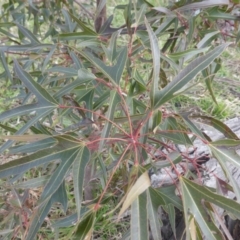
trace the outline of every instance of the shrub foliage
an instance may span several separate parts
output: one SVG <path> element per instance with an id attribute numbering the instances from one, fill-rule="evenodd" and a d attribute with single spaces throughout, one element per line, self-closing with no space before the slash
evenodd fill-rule
<path id="1" fill-rule="evenodd" d="M 149 239 L 150 233 L 153 240 L 163 239 L 161 228 L 163 224 L 157 210 L 161 206 L 168 215 L 174 236 L 176 211 L 183 211 L 186 228 L 186 239 L 203 239 L 222 239 L 229 234 L 227 229 L 219 226 L 218 213 L 213 209 L 217 206 L 233 217 L 240 219 L 239 187 L 231 176 L 227 163 L 240 167 L 240 157 L 227 147 L 239 145 L 239 138 L 220 121 L 209 116 L 196 116 L 221 131 L 226 136 L 226 140 L 214 142 L 196 126 L 193 113 L 175 111 L 171 100 L 188 91 L 199 83 L 205 83 L 207 94 L 212 96 L 213 104 L 217 104 L 212 86 L 213 78 L 221 66 L 220 56 L 227 47 L 236 47 L 239 39 L 238 26 L 238 18 L 234 1 L 180 1 L 159 5 L 143 0 L 131 1 L 114 6 L 104 0 L 94 3 L 68 0 L 48 1 L 28 1 L 12 0 L 2 2 L 0 29 L 0 50 L 2 66 L 1 81 L 7 81 L 19 93 L 14 107 L 0 114 L 3 141 L 0 150 L 2 154 L 2 164 L 0 168 L 1 188 L 1 235 L 9 239 L 23 239 L 32 240 L 43 231 L 41 227 L 54 229 L 56 236 L 63 227 L 71 227 L 63 239 L 90 239 L 97 236 L 97 228 L 108 219 L 117 226 L 125 214 L 132 217 L 129 226 L 120 230 L 126 239 Z M 220 191 L 202 186 L 203 179 L 197 163 L 194 171 L 186 170 L 180 174 L 175 165 L 183 161 L 193 162 L 186 152 L 180 152 L 178 146 L 183 144 L 187 148 L 193 147 L 195 138 L 201 139 L 211 150 L 226 174 L 225 187 L 235 193 L 237 201 L 229 199 Z M 170 166 L 176 177 L 169 183 L 153 188 L 150 181 L 149 172 Z M 55 217 L 56 207 L 61 213 L 62 218 Z M 106 213 L 100 214 L 104 208 Z"/>

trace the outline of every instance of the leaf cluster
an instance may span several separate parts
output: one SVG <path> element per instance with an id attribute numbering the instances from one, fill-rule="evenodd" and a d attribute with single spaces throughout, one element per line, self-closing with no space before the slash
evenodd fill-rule
<path id="1" fill-rule="evenodd" d="M 176 237 L 176 209 L 183 211 L 186 228 L 182 233 L 188 239 L 223 239 L 230 234 L 217 214 L 216 205 L 234 218 L 240 219 L 239 188 L 228 166 L 231 164 L 239 168 L 240 157 L 233 148 L 239 144 L 239 138 L 225 124 L 211 116 L 195 115 L 191 112 L 176 112 L 171 105 L 173 99 L 188 91 L 199 83 L 204 83 L 213 103 L 218 104 L 212 86 L 213 78 L 221 67 L 221 55 L 230 44 L 237 48 L 240 35 L 238 31 L 238 16 L 234 14 L 237 6 L 234 2 L 222 1 L 193 1 L 189 5 L 184 1 L 178 1 L 171 5 L 161 6 L 154 5 L 145 0 L 131 1 L 113 7 L 123 14 L 125 24 L 119 27 L 112 26 L 114 15 L 106 19 L 97 31 L 94 27 L 94 20 L 98 19 L 106 5 L 106 1 L 98 1 L 98 7 L 93 12 L 91 4 L 83 4 L 78 1 L 19 1 L 4 1 L 0 18 L 0 52 L 3 69 L 0 77 L 19 90 L 19 105 L 0 113 L 1 128 L 8 134 L 0 136 L 5 141 L 0 148 L 4 160 L 0 168 L 1 188 L 1 209 L 3 213 L 0 234 L 5 239 L 20 239 L 32 240 L 41 233 L 41 226 L 54 229 L 56 239 L 61 236 L 60 232 L 62 228 L 69 228 L 62 239 L 90 239 L 98 236 L 101 223 L 107 229 L 111 225 L 119 226 L 124 216 L 130 220 L 129 227 L 120 227 L 124 232 L 118 239 L 149 239 L 150 235 L 156 240 L 163 239 L 163 223 L 158 213 L 159 206 L 168 214 L 172 230 L 172 234 Z M 193 149 L 196 137 L 200 139 L 208 146 L 222 168 L 226 177 L 222 189 L 234 193 L 237 201 L 230 199 L 218 189 L 211 189 L 204 186 L 201 165 L 196 159 L 189 158 L 188 153 L 179 151 L 179 144 Z M 227 138 L 222 141 L 213 141 L 196 126 L 196 118 L 215 128 Z M 155 188 L 151 184 L 149 172 L 153 170 L 164 170 L 169 181 Z M 235 21 L 234 29 L 230 32 L 220 29 L 219 24 L 220 20 L 227 25 L 227 21 Z M 181 174 L 176 166 L 184 162 L 194 165 L 194 171 L 186 168 Z M 61 218 L 57 219 L 53 209 L 60 208 Z M 4 197 L 6 191 L 9 197 Z"/>

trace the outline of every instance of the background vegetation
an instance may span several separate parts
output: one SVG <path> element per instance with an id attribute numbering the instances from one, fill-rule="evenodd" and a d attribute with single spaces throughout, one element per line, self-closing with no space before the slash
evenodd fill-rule
<path id="1" fill-rule="evenodd" d="M 108 2 L 103 0 L 91 1 L 64 0 L 34 1 L 9 0 L 1 2 L 0 15 L 1 94 L 0 107 L 1 146 L 0 189 L 1 222 L 0 229 L 1 239 L 112 239 L 168 239 L 176 237 L 180 239 L 233 239 L 235 234 L 226 227 L 224 219 L 218 217 L 217 206 L 224 210 L 224 214 L 236 220 L 240 218 L 239 188 L 231 174 L 228 163 L 240 168 L 240 158 L 233 147 L 240 145 L 239 139 L 221 120 L 237 115 L 239 111 L 238 50 L 239 32 L 238 2 L 232 1 L 150 1 L 140 0 Z M 188 152 L 179 152 L 178 144 L 192 148 L 197 137 L 208 146 L 226 174 L 222 190 L 203 187 L 202 162 L 198 162 L 198 155 L 193 159 L 188 156 Z M 152 172 L 170 166 L 176 177 L 167 185 L 151 186 L 150 176 Z M 197 127 L 196 120 L 213 126 L 225 135 L 225 141 L 213 141 Z M 176 166 L 179 162 L 187 162 L 195 166 L 193 171 L 187 169 L 180 173 Z M 171 229 L 170 236 L 165 236 L 163 216 L 159 213 L 159 207 L 164 213 Z M 185 218 L 185 230 L 179 233 L 176 227 L 179 214 Z M 225 191 L 234 192 L 235 200 L 227 198 Z"/>

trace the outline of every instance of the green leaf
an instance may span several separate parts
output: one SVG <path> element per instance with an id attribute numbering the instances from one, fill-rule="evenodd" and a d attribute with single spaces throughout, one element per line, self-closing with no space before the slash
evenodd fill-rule
<path id="1" fill-rule="evenodd" d="M 224 239 L 221 233 L 218 228 L 214 224 L 211 218 L 211 212 L 208 211 L 212 209 L 209 209 L 206 204 L 209 202 L 214 204 L 228 211 L 234 215 L 239 218 L 240 216 L 240 204 L 235 201 L 225 197 L 219 195 L 212 192 L 208 189 L 193 182 L 183 177 L 180 178 L 180 183 L 182 191 L 182 195 L 184 208 L 186 227 L 186 229 L 189 229 L 188 212 L 192 215 L 197 222 L 201 229 L 207 239 Z M 189 238 L 189 231 L 186 231 L 187 235 L 186 239 Z"/>
<path id="2" fill-rule="evenodd" d="M 9 119 L 13 117 L 24 115 L 26 115 L 37 110 L 38 109 L 42 110 L 41 109 L 38 103 L 34 103 L 36 104 L 30 104 L 17 107 L 13 109 L 8 110 L 0 114 L 0 121 L 5 121 L 3 120 Z"/>
<path id="3" fill-rule="evenodd" d="M 77 222 L 77 213 L 75 213 L 70 215 L 69 215 L 65 217 L 58 219 L 56 219 L 53 223 L 52 221 L 52 225 L 51 225 L 54 229 L 62 227 L 70 227 L 75 223 Z"/>
<path id="4" fill-rule="evenodd" d="M 191 141 L 190 140 L 188 144 L 186 141 L 186 138 L 185 137 L 183 138 L 179 133 L 175 132 L 169 132 L 161 131 L 157 131 L 158 134 L 163 138 L 170 140 L 176 144 L 183 144 L 192 145 Z"/>
<path id="5" fill-rule="evenodd" d="M 52 203 L 57 202 L 61 203 L 65 214 L 66 214 L 67 209 L 68 205 L 68 199 L 67 192 L 65 186 L 65 180 L 63 180 L 60 185 L 58 189 L 55 191 L 54 192 L 53 196 L 51 200 L 52 200 Z"/>
<path id="6" fill-rule="evenodd" d="M 96 76 L 88 74 L 90 75 L 87 75 L 83 73 L 86 72 L 83 69 L 79 70 L 78 71 L 78 78 L 72 82 L 68 84 L 65 85 L 64 88 L 60 88 L 60 89 L 55 95 L 54 93 L 54 98 L 58 98 L 63 96 L 64 95 L 68 94 L 73 90 L 82 85 L 85 83 L 89 82 L 95 79 L 95 77 Z M 86 90 L 87 92 L 87 89 Z"/>
<path id="7" fill-rule="evenodd" d="M 182 7 L 176 9 L 176 11 L 183 11 L 192 10 L 207 8 L 216 6 L 225 5 L 229 5 L 229 1 L 227 0 L 212 0 L 210 1 L 205 1 L 197 2 L 185 5 Z"/>
<path id="8" fill-rule="evenodd" d="M 111 128 L 112 126 L 112 122 L 114 118 L 114 115 L 115 109 L 117 105 L 121 100 L 121 99 L 117 91 L 113 90 L 110 93 L 110 101 L 107 113 L 106 112 L 106 116 L 107 122 L 106 120 L 105 125 L 102 131 L 101 137 L 101 141 L 99 143 L 99 150 L 103 149 L 104 143 L 107 139 L 110 133 Z"/>
<path id="9" fill-rule="evenodd" d="M 163 54 L 161 54 L 161 57 L 163 61 L 164 62 L 168 63 L 174 70 L 178 72 L 179 71 L 181 70 L 180 66 L 174 61 L 171 59 L 167 57 Z"/>
<path id="10" fill-rule="evenodd" d="M 176 18 L 174 17 L 167 17 L 163 23 L 159 26 L 155 32 L 156 36 L 157 35 L 160 33 L 164 33 L 164 31 L 166 31 L 169 26 L 171 26 L 172 23 L 174 23 Z"/>
<path id="11" fill-rule="evenodd" d="M 4 52 L 0 49 L 0 59 L 2 63 L 2 67 L 3 66 L 8 79 L 11 79 L 9 80 L 13 81 L 12 76 L 9 69 L 6 59 Z"/>
<path id="12" fill-rule="evenodd" d="M 157 189 L 151 188 L 151 192 L 152 190 L 156 196 L 155 197 L 159 198 L 159 202 L 161 198 L 162 199 L 161 202 L 163 202 L 163 205 L 166 205 L 171 203 L 180 210 L 184 209 L 183 208 L 182 203 L 180 199 L 176 194 L 176 188 L 173 184 L 173 186 L 162 187 Z"/>
<path id="13" fill-rule="evenodd" d="M 85 91 L 87 92 L 81 96 L 77 97 L 77 101 L 80 102 L 80 101 L 84 101 L 86 105 L 86 109 L 90 110 L 88 111 L 86 111 L 86 116 L 83 120 L 87 123 L 93 123 L 91 119 L 93 118 L 93 114 L 92 112 L 93 108 L 93 104 L 94 100 L 93 102 L 95 92 L 95 88 L 91 88 L 93 89 L 89 89 L 89 91 Z M 80 113 L 78 109 L 79 115 Z"/>
<path id="14" fill-rule="evenodd" d="M 49 130 L 50 129 L 46 129 L 48 128 L 42 124 L 43 123 L 38 122 L 35 124 L 36 125 L 29 128 L 31 129 L 32 133 L 37 134 L 45 134 L 51 136 L 51 134 Z"/>
<path id="15" fill-rule="evenodd" d="M 1 29 L 3 27 L 10 29 L 11 27 L 15 26 L 15 23 L 9 22 L 1 22 L 0 25 Z"/>
<path id="16" fill-rule="evenodd" d="M 5 124 L 1 124 L 0 122 L 0 127 L 9 132 L 14 134 L 15 133 L 17 132 L 17 129 L 10 127 Z"/>
<path id="17" fill-rule="evenodd" d="M 40 43 L 39 41 L 34 34 L 27 29 L 21 25 L 17 23 L 15 23 L 18 28 L 24 36 L 24 37 L 28 38 L 31 42 L 31 43 L 36 44 Z"/>
<path id="18" fill-rule="evenodd" d="M 236 174 L 234 174 L 234 169 L 229 167 L 229 162 L 235 165 L 239 166 L 240 164 L 240 158 L 238 154 L 232 150 L 229 150 L 224 147 L 216 147 L 211 144 L 210 147 L 214 156 L 218 161 L 221 166 L 223 171 L 230 182 L 234 190 L 234 192 L 236 195 L 238 201 L 240 201 L 240 188 L 238 183 L 236 180 Z M 227 158 L 226 156 L 227 153 Z M 237 165 L 236 163 L 237 161 Z"/>
<path id="19" fill-rule="evenodd" d="M 197 115 L 193 117 L 195 118 L 199 118 L 203 120 L 203 123 L 209 125 L 213 127 L 222 133 L 227 138 L 238 140 L 239 139 L 237 135 L 225 124 L 219 120 L 212 117 L 205 116 L 201 115 Z"/>
<path id="20" fill-rule="evenodd" d="M 71 214 L 65 217 L 59 219 L 55 219 L 53 223 L 52 222 L 52 227 L 55 228 L 68 227 L 72 227 L 76 222 L 77 224 L 77 213 L 73 213 L 75 214 Z M 82 207 L 81 210 L 81 216 L 83 216 L 89 212 L 89 209 L 85 207 Z"/>
<path id="21" fill-rule="evenodd" d="M 192 40 L 194 37 L 194 33 L 196 26 L 196 18 L 198 18 L 194 16 L 194 17 L 189 18 L 188 21 L 189 29 L 187 37 L 187 44 L 190 45 Z"/>
<path id="22" fill-rule="evenodd" d="M 136 12 L 136 20 L 134 24 L 133 23 L 133 27 L 138 27 L 143 21 L 143 19 L 147 9 L 147 4 L 141 4 L 141 6 L 138 12 Z"/>
<path id="23" fill-rule="evenodd" d="M 139 121 L 146 115 L 144 114 L 137 114 L 135 115 L 131 115 L 130 117 L 131 121 Z M 128 121 L 128 117 L 116 117 L 115 119 L 114 117 L 114 122 L 117 123 L 123 123 Z"/>
<path id="24" fill-rule="evenodd" d="M 112 35 L 111 34 L 116 32 L 117 31 L 121 31 L 121 28 L 111 28 L 111 24 L 113 19 L 113 15 L 110 15 L 103 24 L 100 29 L 96 29 L 97 33 L 98 31 L 98 35 L 100 35 L 100 39 L 102 38 L 105 39 L 103 38 L 107 39 L 105 38 Z M 96 28 L 96 26 L 94 27 Z"/>
<path id="25" fill-rule="evenodd" d="M 130 0 L 126 6 L 125 4 L 124 13 L 123 11 L 125 22 L 126 22 L 126 26 L 129 33 L 131 31 L 132 19 L 131 11 L 133 6 L 132 1 L 133 0 Z"/>
<path id="26" fill-rule="evenodd" d="M 58 39 L 61 40 L 69 41 L 72 40 L 76 40 L 81 41 L 76 45 L 79 47 L 86 47 L 99 45 L 99 41 L 97 37 L 94 35 L 86 35 L 86 33 L 82 32 L 74 32 L 72 33 L 63 33 L 58 35 Z"/>
<path id="27" fill-rule="evenodd" d="M 71 53 L 69 53 L 72 59 L 75 64 L 75 67 L 77 70 L 83 68 L 83 65 L 80 60 L 78 56 L 72 51 L 69 52 Z"/>
<path id="28" fill-rule="evenodd" d="M 124 69 L 127 59 L 127 49 L 125 46 L 121 51 L 117 58 L 116 62 L 114 66 L 107 66 L 99 59 L 94 56 L 89 52 L 85 51 L 80 52 L 80 54 L 84 57 L 101 71 L 105 76 L 109 78 L 109 79 L 115 86 L 119 85 L 121 77 L 123 73 Z"/>
<path id="29" fill-rule="evenodd" d="M 0 121 L 16 116 L 26 115 L 32 112 L 36 112 L 37 113 L 36 116 L 31 119 L 19 130 L 15 133 L 15 135 L 22 134 L 25 132 L 40 119 L 43 118 L 53 111 L 56 106 L 56 105 L 47 105 L 49 104 L 48 102 L 46 107 L 43 102 L 42 104 L 39 103 L 34 103 L 36 104 L 31 104 L 18 107 L 7 111 L 0 114 Z M 8 148 L 14 142 L 10 140 L 6 142 L 0 147 L 0 152 L 1 152 Z"/>
<path id="30" fill-rule="evenodd" d="M 46 48 L 51 48 L 54 46 L 51 44 L 44 44 L 30 43 L 32 44 L 18 45 L 2 46 L 0 46 L 0 50 L 7 51 L 25 52 L 33 52 L 31 51 L 35 52 L 39 50 L 42 50 Z"/>
<path id="31" fill-rule="evenodd" d="M 98 6 L 95 13 L 95 20 L 98 19 L 98 18 L 101 13 L 101 11 L 105 8 L 103 7 L 107 7 L 106 6 L 107 1 L 105 0 L 100 0 L 98 4 Z"/>
<path id="32" fill-rule="evenodd" d="M 168 167 L 174 165 L 172 164 L 176 164 L 182 161 L 182 159 L 181 155 L 178 151 L 174 151 L 170 153 L 166 156 L 166 160 L 156 161 L 153 163 L 153 167 L 154 166 L 159 169 L 160 168 Z"/>
<path id="33" fill-rule="evenodd" d="M 226 12 L 224 12 L 226 11 L 218 8 L 220 7 L 215 7 L 213 8 L 208 9 L 210 10 L 206 10 L 205 17 L 206 15 L 206 18 L 212 19 L 216 20 L 214 19 L 229 20 L 238 20 L 238 16 L 234 14 Z"/>
<path id="34" fill-rule="evenodd" d="M 144 122 L 143 126 L 141 127 L 140 136 L 138 140 L 138 142 L 140 145 L 141 146 L 145 146 L 147 144 L 149 131 L 149 119 L 147 119 L 148 113 L 146 112 L 144 117 L 141 121 L 142 123 Z M 135 161 L 142 162 L 148 159 L 148 154 L 145 148 L 144 147 L 140 147 L 139 150 L 140 157 L 139 159 L 135 159 Z"/>
<path id="35" fill-rule="evenodd" d="M 160 240 L 162 239 L 161 232 L 161 228 L 163 224 L 160 219 L 158 213 L 158 209 L 161 204 L 161 201 L 163 205 L 164 204 L 161 198 L 159 202 L 159 197 L 155 193 L 153 190 L 154 189 L 150 187 L 146 190 L 147 196 L 147 213 L 149 221 L 149 224 L 151 231 L 153 239 L 154 240 Z"/>
<path id="36" fill-rule="evenodd" d="M 37 112 L 38 114 L 27 122 L 22 128 L 15 133 L 15 135 L 22 134 L 25 132 L 40 119 L 43 118 L 53 111 L 52 107 L 46 107 L 46 108 L 39 106 L 38 102 L 37 104 L 33 104 L 29 105 L 29 106 L 25 105 L 26 106 L 21 106 L 17 108 L 4 112 L 1 114 L 0 115 L 0 120 L 3 120 L 9 118 L 13 116 L 18 116 L 18 113 L 21 117 L 21 115 L 25 114 L 38 110 Z M 0 147 L 0 152 L 2 152 L 8 148 L 14 142 L 10 140 L 6 142 Z M 29 107 L 30 106 L 31 106 L 31 108 Z"/>
<path id="37" fill-rule="evenodd" d="M 226 147 L 217 147 L 211 144 L 209 144 L 209 146 L 212 152 L 216 158 L 222 161 L 227 161 L 236 166 L 236 167 L 240 167 L 240 157 L 235 151 L 231 149 L 227 149 Z"/>
<path id="38" fill-rule="evenodd" d="M 35 179 L 26 180 L 26 181 L 15 184 L 14 183 L 14 188 L 25 189 L 36 188 L 44 186 L 47 182 L 49 178 L 48 176 L 41 176 L 43 177 L 33 178 Z"/>
<path id="39" fill-rule="evenodd" d="M 37 97 L 40 102 L 44 102 L 44 108 L 51 107 L 55 107 L 57 106 L 57 102 L 56 101 L 41 85 L 34 81 L 30 75 L 25 71 L 24 71 L 16 60 L 14 60 L 15 68 L 16 73 L 19 78 L 32 93 Z M 48 107 L 46 103 L 50 103 Z"/>
<path id="40" fill-rule="evenodd" d="M 65 19 L 65 24 L 67 27 L 67 31 L 69 32 L 73 32 L 76 26 L 76 23 L 73 23 L 70 18 L 69 15 L 69 13 L 64 9 L 62 9 L 62 12 Z"/>
<path id="41" fill-rule="evenodd" d="M 84 22 L 81 21 L 81 19 L 79 19 L 70 12 L 68 12 L 70 16 L 74 19 L 77 24 L 86 35 L 90 35 L 97 36 L 97 33 L 88 27 L 87 26 Z"/>
<path id="42" fill-rule="evenodd" d="M 54 53 L 57 47 L 58 46 L 54 45 L 53 46 L 50 51 L 47 55 L 43 63 L 42 68 L 41 69 L 43 74 L 45 71 L 45 69 L 50 60 Z"/>
<path id="43" fill-rule="evenodd" d="M 214 77 L 214 75 L 211 75 L 210 71 L 209 73 L 209 69 L 206 69 L 202 71 L 202 73 L 205 78 L 205 82 L 208 90 L 214 102 L 217 104 L 217 102 L 216 98 L 214 94 L 214 92 L 212 88 L 212 81 Z"/>
<path id="44" fill-rule="evenodd" d="M 133 79 L 136 81 L 132 81 L 130 86 L 129 89 L 128 96 L 130 97 L 138 95 L 146 91 L 147 87 L 139 72 L 136 69 L 133 74 Z"/>
<path id="45" fill-rule="evenodd" d="M 26 240 L 30 240 L 34 239 L 39 229 L 44 221 L 45 218 L 49 212 L 52 205 L 52 202 L 50 198 L 48 198 L 40 205 L 34 211 L 30 221 L 30 225 L 29 230 L 27 235 Z"/>
<path id="46" fill-rule="evenodd" d="M 59 191 L 62 192 L 63 190 L 63 186 L 60 186 L 51 197 L 47 198 L 43 203 L 39 204 L 37 208 L 35 208 L 35 209 L 32 216 L 31 217 L 29 230 L 27 235 L 26 240 L 30 240 L 35 239 L 35 237 L 39 229 L 43 223 L 46 217 L 50 210 L 53 203 L 56 202 L 60 202 L 64 199 L 62 195 L 60 193 L 61 199 L 59 199 Z"/>
<path id="47" fill-rule="evenodd" d="M 158 94 L 159 90 L 159 84 L 160 66 L 160 51 L 158 45 L 158 40 L 156 36 L 152 30 L 146 18 L 145 19 L 145 25 L 146 25 L 150 41 L 151 49 L 152 53 L 153 65 L 153 74 L 150 94 L 151 102 L 151 107 L 153 108 L 155 105 L 156 95 Z"/>
<path id="48" fill-rule="evenodd" d="M 78 76 L 78 71 L 74 68 L 60 66 L 57 66 L 53 67 L 49 69 L 46 70 L 46 72 L 51 72 L 62 73 L 66 76 L 64 77 L 71 77 Z"/>
<path id="49" fill-rule="evenodd" d="M 213 142 L 211 142 L 211 145 L 218 147 L 218 146 L 227 147 L 235 147 L 240 145 L 240 140 L 228 139 L 221 139 Z"/>
<path id="50" fill-rule="evenodd" d="M 53 138 L 49 136 L 49 137 L 39 141 L 33 143 L 20 145 L 10 148 L 10 152 L 11 154 L 22 153 L 30 153 L 38 151 L 42 149 L 48 148 L 52 147 L 57 144 L 57 143 L 56 139 Z M 37 135 L 33 135 L 33 136 L 37 136 L 40 134 L 35 134 Z M 28 136 L 30 135 L 25 135 Z M 19 136 L 14 136 L 17 137 Z M 31 134 L 30 136 L 32 136 Z"/>
<path id="51" fill-rule="evenodd" d="M 192 58 L 201 53 L 203 53 L 209 50 L 210 47 L 204 47 L 206 48 L 194 49 L 189 49 L 181 52 L 166 54 L 166 56 L 176 61 L 176 60 L 180 60 L 180 59 L 184 58 L 184 61 L 187 61 Z"/>
<path id="52" fill-rule="evenodd" d="M 154 109 L 158 108 L 165 103 L 175 97 L 176 92 L 180 90 L 183 87 L 190 81 L 201 71 L 207 67 L 212 61 L 220 55 L 229 44 L 227 43 L 228 44 L 223 44 L 217 47 L 213 50 L 205 55 L 206 56 L 201 56 L 194 60 L 185 68 L 173 79 L 171 83 L 170 83 L 157 94 Z"/>
<path id="53" fill-rule="evenodd" d="M 48 182 L 45 186 L 43 191 L 41 195 L 40 201 L 43 201 L 50 196 L 59 188 L 63 181 L 74 160 L 76 159 L 79 153 L 79 149 L 77 149 L 70 152 L 69 152 L 68 156 L 63 159 L 57 168 L 51 176 L 51 177 Z"/>
<path id="54" fill-rule="evenodd" d="M 235 43 L 239 43 L 238 42 L 240 39 L 240 31 L 239 29 L 236 36 L 236 40 Z"/>
<path id="55" fill-rule="evenodd" d="M 152 124 L 151 128 L 154 133 L 155 133 L 158 128 L 158 127 L 160 124 L 162 120 L 162 112 L 158 110 L 154 112 L 152 118 Z"/>
<path id="56" fill-rule="evenodd" d="M 132 110 L 131 113 L 137 115 L 139 113 L 140 113 L 139 115 L 147 116 L 146 115 L 146 111 L 147 107 L 143 102 L 138 100 L 134 98 L 132 100 L 132 104 L 131 102 L 132 106 L 131 105 Z M 146 133 L 148 130 L 148 125 L 146 128 Z"/>
<path id="57" fill-rule="evenodd" d="M 118 54 L 117 47 L 117 39 L 119 36 L 119 31 L 115 32 L 114 32 L 111 37 L 110 42 L 108 46 L 109 47 L 105 47 L 102 43 L 102 47 L 106 56 L 111 63 L 113 63 L 116 58 Z"/>
<path id="58" fill-rule="evenodd" d="M 74 240 L 90 240 L 92 235 L 93 228 L 95 221 L 96 216 L 96 212 L 92 212 L 91 210 L 91 212 L 86 214 L 82 219 L 78 225 L 75 235 L 73 239 Z"/>
<path id="59" fill-rule="evenodd" d="M 159 12 L 166 14 L 167 17 L 177 17 L 176 13 L 175 12 L 168 9 L 169 8 L 161 7 L 155 7 L 152 9 L 154 9 Z"/>
<path id="60" fill-rule="evenodd" d="M 176 219 L 176 214 L 175 209 L 173 205 L 174 204 L 169 203 L 171 204 L 169 204 L 165 206 L 164 205 L 164 209 L 168 214 L 169 218 L 169 222 L 170 222 L 173 233 L 176 239 L 176 225 L 175 227 L 176 223 L 175 225 L 176 220 L 175 217 Z"/>
<path id="61" fill-rule="evenodd" d="M 145 192 L 141 194 L 133 201 L 133 202 L 131 206 L 131 240 L 144 240 L 149 239 L 148 233 L 149 231 L 148 230 L 147 211 L 147 197 Z"/>
<path id="62" fill-rule="evenodd" d="M 22 135 L 14 136 L 16 135 L 10 136 L 12 135 L 6 136 L 0 135 L 0 139 L 8 139 L 16 141 L 33 142 L 44 139 L 46 139 L 50 137 L 49 135 L 41 134 L 38 134 L 34 135 Z"/>
<path id="63" fill-rule="evenodd" d="M 73 138 L 67 137 L 63 135 L 60 137 L 56 137 L 56 141 L 57 139 L 59 143 L 55 147 L 48 149 L 44 149 L 37 152 L 31 155 L 25 156 L 21 158 L 11 161 L 1 165 L 0 174 L 0 178 L 2 178 L 6 177 L 10 175 L 14 175 L 19 174 L 25 172 L 30 169 L 37 166 L 42 165 L 49 162 L 61 159 L 64 161 L 64 159 L 68 159 L 70 155 L 72 155 L 75 151 L 79 149 L 79 142 Z"/>
<path id="64" fill-rule="evenodd" d="M 198 42 L 197 47 L 197 48 L 201 49 L 199 48 L 203 48 L 209 46 L 214 39 L 216 39 L 216 37 L 221 33 L 218 31 L 215 31 L 205 34 L 202 40 Z"/>
<path id="65" fill-rule="evenodd" d="M 187 129 L 186 129 L 177 122 L 177 119 L 173 117 L 170 117 L 166 118 L 164 123 L 160 130 L 157 131 L 158 134 L 162 137 L 172 140 L 174 143 L 188 145 L 192 145 L 192 143 L 187 133 Z"/>
<path id="66" fill-rule="evenodd" d="M 181 116 L 185 123 L 194 134 L 199 137 L 206 140 L 205 136 L 204 135 L 198 128 L 199 127 L 196 127 L 194 123 L 189 119 L 187 114 L 182 114 Z"/>
<path id="67" fill-rule="evenodd" d="M 89 163 L 91 155 L 90 156 L 90 152 L 87 147 L 83 147 L 80 151 L 73 164 L 73 174 L 74 192 L 75 200 L 77 207 L 78 220 L 80 219 L 81 207 L 82 200 L 83 196 L 83 185 L 84 181 L 85 169 L 86 165 Z"/>

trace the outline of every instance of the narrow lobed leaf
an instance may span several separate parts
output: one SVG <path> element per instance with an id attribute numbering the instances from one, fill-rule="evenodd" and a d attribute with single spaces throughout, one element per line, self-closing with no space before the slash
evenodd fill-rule
<path id="1" fill-rule="evenodd" d="M 176 93 L 189 82 L 201 71 L 204 69 L 222 53 L 229 44 L 230 43 L 226 43 L 219 46 L 218 46 L 204 56 L 201 56 L 194 60 L 185 68 L 173 79 L 171 83 L 170 83 L 157 94 L 154 109 L 158 108 L 165 103 L 175 97 Z"/>

